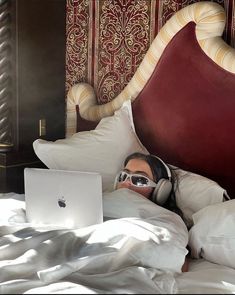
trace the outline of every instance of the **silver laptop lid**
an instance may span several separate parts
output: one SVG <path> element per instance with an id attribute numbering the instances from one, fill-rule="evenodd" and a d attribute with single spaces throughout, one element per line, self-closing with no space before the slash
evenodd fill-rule
<path id="1" fill-rule="evenodd" d="M 102 189 L 102 182 L 101 175 L 97 173 L 91 173 L 87 172 L 34 168 L 24 168 L 24 174 L 25 192 L 26 214 L 27 220 L 31 223 L 39 225 L 49 224 L 55 226 L 70 228 L 79 228 L 103 222 Z"/>

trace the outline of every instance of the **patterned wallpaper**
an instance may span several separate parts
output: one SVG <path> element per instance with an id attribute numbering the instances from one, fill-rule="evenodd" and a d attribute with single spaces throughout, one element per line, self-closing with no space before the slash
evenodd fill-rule
<path id="1" fill-rule="evenodd" d="M 67 26 L 66 24 L 67 38 L 66 71 L 66 92 L 74 84 L 80 82 L 87 82 L 93 85 L 97 96 L 97 100 L 99 104 L 105 103 L 117 96 L 128 83 L 138 67 L 155 36 L 168 19 L 178 10 L 188 5 L 200 1 L 194 0 L 67 0 Z M 227 18 L 227 22 L 223 37 L 226 42 L 235 48 L 235 1 L 227 0 L 213 0 L 225 8 Z"/>

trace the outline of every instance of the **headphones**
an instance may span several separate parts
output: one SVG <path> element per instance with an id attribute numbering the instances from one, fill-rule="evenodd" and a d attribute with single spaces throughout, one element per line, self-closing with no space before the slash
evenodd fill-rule
<path id="1" fill-rule="evenodd" d="M 168 179 L 164 178 L 159 179 L 158 183 L 157 181 L 157 186 L 155 187 L 153 192 L 151 198 L 152 201 L 159 205 L 164 205 L 168 198 L 172 189 L 172 185 L 171 178 L 172 180 L 171 172 L 169 168 L 165 163 L 163 160 L 156 156 L 153 157 L 155 157 L 162 163 L 165 168 L 167 172 Z"/>
<path id="2" fill-rule="evenodd" d="M 172 180 L 171 172 L 169 168 L 164 162 L 163 160 L 156 156 L 153 157 L 155 157 L 162 163 L 165 168 L 167 173 L 168 179 L 164 178 L 159 179 L 159 180 L 156 187 L 155 186 L 151 196 L 151 200 L 155 203 L 161 206 L 166 202 L 169 196 L 172 189 L 172 185 L 171 178 Z M 114 183 L 114 190 L 116 189 L 117 185 L 118 176 L 116 176 Z"/>

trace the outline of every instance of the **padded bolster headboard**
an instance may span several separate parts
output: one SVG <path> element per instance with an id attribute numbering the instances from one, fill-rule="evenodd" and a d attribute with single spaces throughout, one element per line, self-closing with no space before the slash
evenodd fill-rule
<path id="1" fill-rule="evenodd" d="M 173 15 L 170 20 L 166 23 L 154 40 L 134 76 L 120 94 L 112 101 L 104 105 L 97 105 L 93 88 L 85 83 L 80 83 L 72 87 L 68 93 L 67 106 L 67 137 L 77 131 L 76 106 L 78 104 L 83 123 L 87 120 L 96 122 L 105 116 L 112 115 L 114 111 L 120 107 L 125 100 L 132 98 L 134 120 L 137 133 L 141 140 L 150 152 L 157 154 L 167 162 L 188 170 L 204 175 L 219 182 L 228 192 L 231 196 L 235 196 L 235 176 L 233 176 L 233 168 L 235 164 L 235 139 L 233 135 L 235 131 L 235 121 L 233 114 L 235 107 L 235 50 L 226 44 L 221 38 L 225 24 L 225 15 L 223 7 L 213 2 L 197 2 L 182 9 Z"/>
<path id="2" fill-rule="evenodd" d="M 133 105 L 134 122 L 137 133 L 148 150 L 160 156 L 168 162 L 185 169 L 202 174 L 219 182 L 230 194 L 234 194 L 235 182 L 234 169 L 235 161 L 235 75 L 221 68 L 202 51 L 196 39 L 195 32 L 195 25 L 192 21 L 177 34 L 167 47 L 152 75 Z"/>

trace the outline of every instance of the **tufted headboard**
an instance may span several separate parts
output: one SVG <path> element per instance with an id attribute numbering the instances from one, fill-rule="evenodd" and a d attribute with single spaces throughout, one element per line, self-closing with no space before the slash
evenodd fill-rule
<path id="1" fill-rule="evenodd" d="M 226 22 L 224 8 L 216 3 L 203 1 L 192 4 L 175 13 L 162 28 L 151 45 L 137 71 L 128 84 L 118 96 L 110 102 L 103 105 L 98 105 L 93 88 L 85 83 L 78 83 L 70 89 L 67 99 L 67 137 L 79 130 L 87 130 L 93 128 L 101 118 L 111 115 L 121 106 L 124 101 L 131 98 L 132 102 L 134 122 L 137 134 L 149 151 L 159 156 L 168 163 L 213 179 L 226 189 L 231 198 L 235 198 L 235 175 L 233 171 L 235 166 L 235 50 L 223 41 L 222 36 Z"/>

